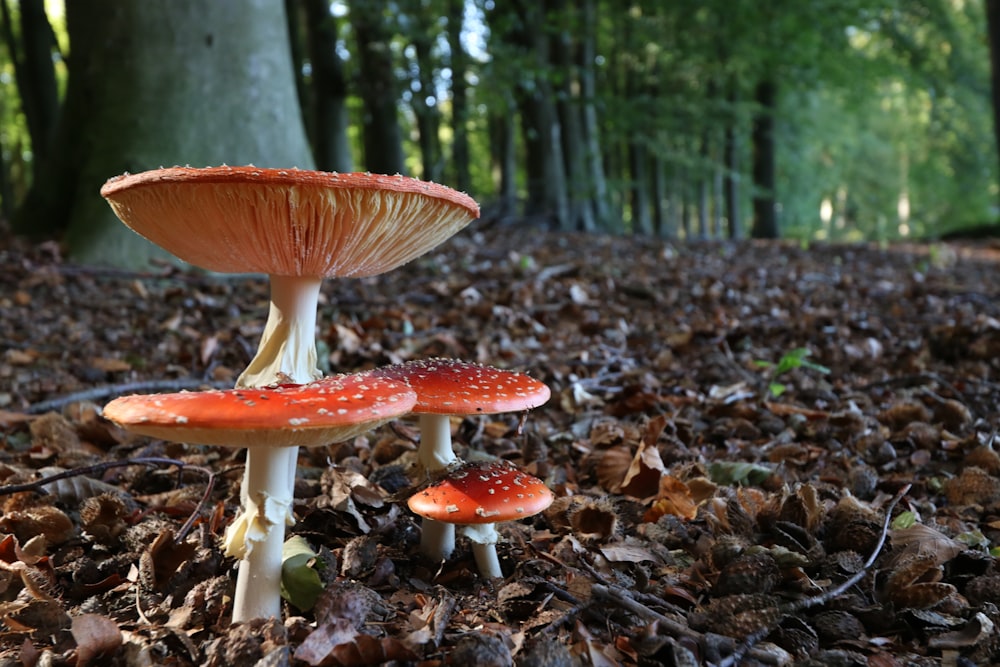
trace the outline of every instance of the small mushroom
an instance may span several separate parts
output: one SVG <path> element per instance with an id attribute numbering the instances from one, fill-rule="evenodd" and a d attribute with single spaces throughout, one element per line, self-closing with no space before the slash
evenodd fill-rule
<path id="1" fill-rule="evenodd" d="M 404 384 L 360 374 L 328 377 L 308 384 L 259 388 L 128 396 L 115 399 L 104 408 L 104 416 L 135 434 L 197 444 L 247 448 L 251 452 L 323 445 L 346 440 L 410 411 L 415 401 L 415 393 Z M 287 466 L 256 467 L 245 477 L 242 491 L 243 511 L 226 530 L 226 553 L 241 559 L 234 602 L 233 621 L 280 616 L 280 577 L 284 526 L 291 523 L 296 459 L 291 458 Z"/>
<path id="2" fill-rule="evenodd" d="M 539 479 L 521 470 L 507 460 L 465 463 L 450 471 L 446 476 L 410 497 L 408 505 L 413 512 L 421 517 L 445 524 L 462 526 L 464 534 L 470 539 L 477 567 L 484 577 L 502 577 L 495 546 L 498 540 L 495 524 L 529 517 L 545 510 L 555 500 L 552 491 Z"/>
<path id="3" fill-rule="evenodd" d="M 406 383 L 417 393 L 417 402 L 412 412 L 418 415 L 421 440 L 417 458 L 427 474 L 432 477 L 458 463 L 452 446 L 449 416 L 525 411 L 543 405 L 550 398 L 550 390 L 545 384 L 525 374 L 453 359 L 426 359 L 382 367 L 371 372 L 375 375 Z M 449 524 L 440 524 L 426 518 L 422 523 L 421 550 L 428 557 L 439 560 L 447 559 L 454 548 L 454 527 Z"/>

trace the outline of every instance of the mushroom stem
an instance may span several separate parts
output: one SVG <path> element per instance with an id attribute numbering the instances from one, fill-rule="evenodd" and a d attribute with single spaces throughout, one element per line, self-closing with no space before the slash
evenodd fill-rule
<path id="1" fill-rule="evenodd" d="M 318 299 L 322 281 L 321 277 L 270 275 L 270 307 L 267 320 L 256 355 L 236 382 L 236 387 L 261 387 L 285 383 L 304 384 L 320 378 L 322 374 L 317 368 L 317 354 L 315 340 Z"/>
<path id="2" fill-rule="evenodd" d="M 487 578 L 502 578 L 503 574 L 499 562 L 496 547 L 499 537 L 494 524 L 475 524 L 462 526 L 463 533 L 470 540 L 475 561 L 480 574 Z"/>
<path id="3" fill-rule="evenodd" d="M 450 417 L 446 415 L 422 414 L 418 417 L 421 441 L 418 451 L 418 459 L 425 471 L 430 475 L 447 469 L 458 460 L 452 447 Z M 455 548 L 455 526 L 451 524 L 423 518 L 421 524 L 421 536 L 420 551 L 430 559 L 442 561 L 449 559 Z"/>
<path id="4" fill-rule="evenodd" d="M 281 617 L 280 591 L 282 554 L 285 526 L 292 523 L 293 482 L 298 448 L 250 447 L 247 452 L 247 462 L 241 494 L 243 510 L 226 531 L 225 543 L 227 554 L 241 558 L 235 590 L 233 620 L 239 622 L 255 618 Z"/>
<path id="5" fill-rule="evenodd" d="M 419 419 L 419 425 L 421 441 L 418 451 L 418 460 L 428 474 L 444 470 L 451 466 L 457 459 L 452 446 L 450 418 L 448 415 L 430 414 L 420 414 Z"/>

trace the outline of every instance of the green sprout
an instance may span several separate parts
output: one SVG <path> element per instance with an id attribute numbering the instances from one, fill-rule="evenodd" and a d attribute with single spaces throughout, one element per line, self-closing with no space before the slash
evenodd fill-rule
<path id="1" fill-rule="evenodd" d="M 787 385 L 778 380 L 781 376 L 794 369 L 803 368 L 809 369 L 825 375 L 831 372 L 829 368 L 809 360 L 810 352 L 806 347 L 801 347 L 792 350 L 783 355 L 777 363 L 761 360 L 754 361 L 756 367 L 767 368 L 771 370 L 768 388 L 771 395 L 775 397 L 781 396 L 787 389 Z"/>

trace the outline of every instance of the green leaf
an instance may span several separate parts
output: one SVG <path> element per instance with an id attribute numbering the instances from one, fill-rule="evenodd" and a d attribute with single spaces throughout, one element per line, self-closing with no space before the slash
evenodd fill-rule
<path id="1" fill-rule="evenodd" d="M 317 553 L 313 550 L 305 539 L 300 536 L 293 536 L 287 540 L 283 546 L 282 559 L 281 596 L 300 610 L 307 611 L 313 607 L 320 594 L 324 589 L 324 585 L 317 569 Z"/>
<path id="2" fill-rule="evenodd" d="M 723 462 L 709 463 L 708 470 L 709 478 L 716 484 L 728 486 L 739 485 L 755 485 L 764 482 L 772 473 L 771 469 L 762 465 L 744 462 Z"/>
<path id="3" fill-rule="evenodd" d="M 985 548 L 989 546 L 989 540 L 980 530 L 973 530 L 964 532 L 955 536 L 955 540 L 970 547 L 981 547 Z"/>
<path id="4" fill-rule="evenodd" d="M 771 382 L 768 386 L 770 392 L 772 396 L 777 397 L 781 396 L 785 392 L 787 388 L 785 384 L 778 382 Z"/>
<path id="5" fill-rule="evenodd" d="M 893 520 L 891 526 L 892 529 L 897 530 L 909 528 L 916 524 L 916 514 L 911 511 L 904 511 Z"/>

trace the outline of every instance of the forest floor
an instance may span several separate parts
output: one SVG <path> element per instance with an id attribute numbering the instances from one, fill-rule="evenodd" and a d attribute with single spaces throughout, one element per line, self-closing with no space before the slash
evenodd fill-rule
<path id="1" fill-rule="evenodd" d="M 500 527 L 503 580 L 480 579 L 466 543 L 443 565 L 416 556 L 420 526 L 404 505 L 417 433 L 415 421 L 403 420 L 346 443 L 301 451 L 294 528 L 313 547 L 324 590 L 311 611 L 285 604 L 285 620 L 230 625 L 235 562 L 221 554 L 220 537 L 238 508 L 241 452 L 130 437 L 101 417 L 101 406 L 119 394 L 231 384 L 255 350 L 267 311 L 267 281 L 251 276 L 220 278 L 164 267 L 140 274 L 77 267 L 62 260 L 57 246 L 3 241 L 0 254 L 0 665 L 491 665 L 562 666 L 741 664 L 864 665 L 1000 665 L 1000 455 L 1000 247 L 987 242 L 879 247 L 750 242 L 681 245 L 646 239 L 552 234 L 515 226 L 464 232 L 424 258 L 380 278 L 325 281 L 320 314 L 320 355 L 336 373 L 424 357 L 454 357 L 525 371 L 551 386 L 550 403 L 529 413 L 452 420 L 456 447 L 511 460 L 546 480 L 558 498 L 544 514 Z M 15 485 L 90 466 L 85 473 L 19 491 Z"/>

